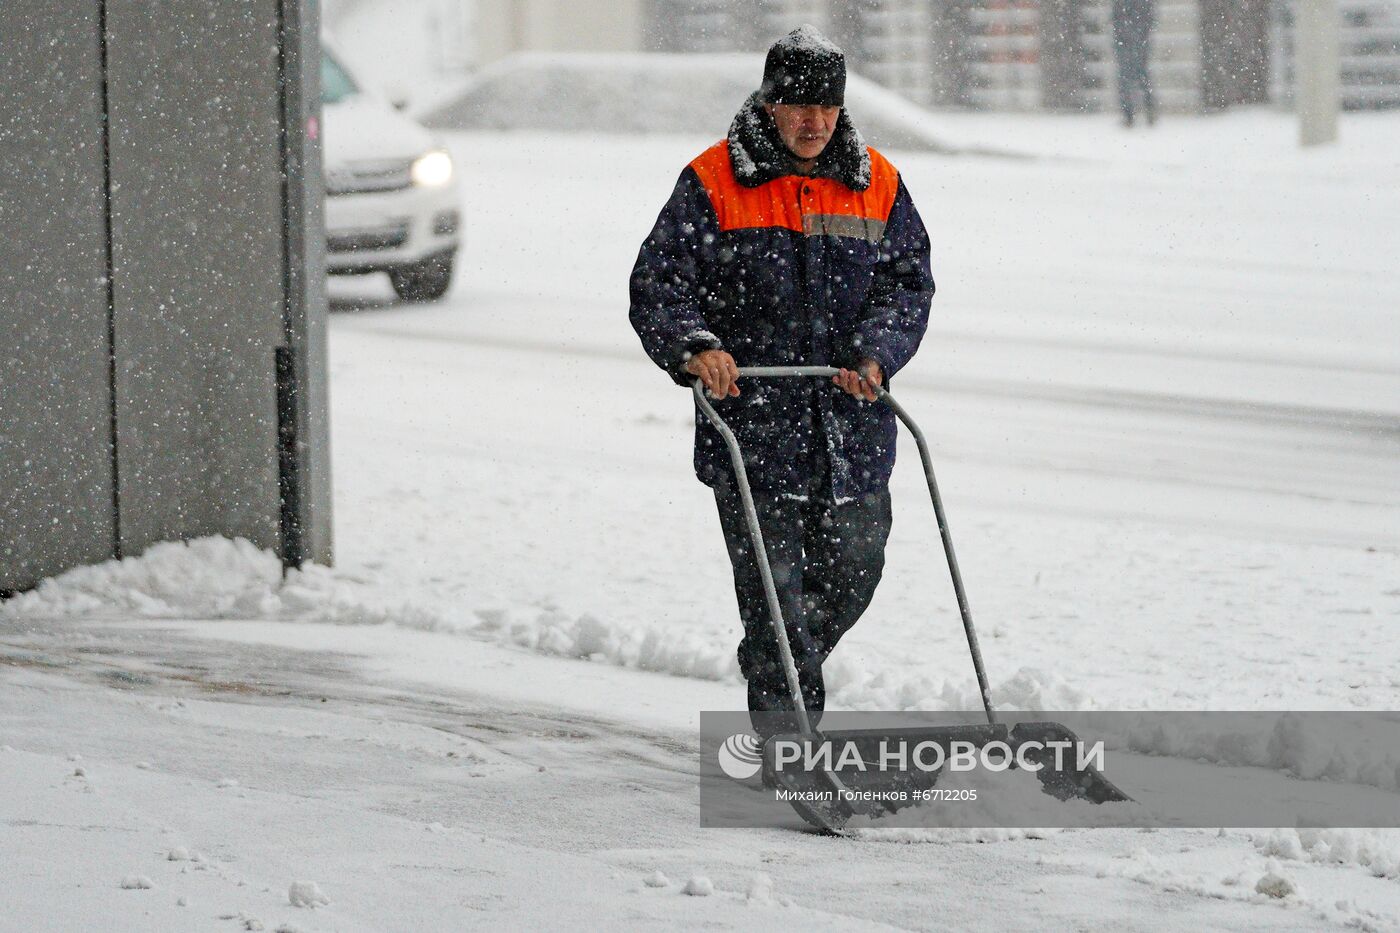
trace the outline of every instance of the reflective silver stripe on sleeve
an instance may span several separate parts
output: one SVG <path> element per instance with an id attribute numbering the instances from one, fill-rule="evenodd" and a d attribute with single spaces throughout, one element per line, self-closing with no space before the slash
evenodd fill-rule
<path id="1" fill-rule="evenodd" d="M 878 243 L 882 239 L 885 226 L 884 221 L 852 215 L 838 214 L 808 214 L 803 217 L 803 233 L 808 236 L 817 235 L 841 236 L 864 239 L 872 243 Z"/>

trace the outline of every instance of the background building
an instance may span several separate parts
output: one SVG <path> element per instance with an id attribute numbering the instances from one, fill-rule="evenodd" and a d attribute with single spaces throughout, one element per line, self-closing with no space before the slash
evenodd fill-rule
<path id="1" fill-rule="evenodd" d="M 758 52 L 797 23 L 811 22 L 839 41 L 860 73 L 922 105 L 997 110 L 1112 110 L 1117 99 L 1108 0 L 632 0 L 584 4 L 556 0 L 330 0 L 326 20 L 348 46 L 356 45 L 352 32 L 364 36 L 360 67 L 390 85 L 401 80 L 422 88 L 436 81 L 451 84 L 516 51 L 626 52 L 653 51 L 681 53 Z M 1292 0 L 1159 0 L 1151 68 L 1164 110 L 1204 113 L 1240 104 L 1274 103 L 1292 105 Z M 1342 19 L 1342 95 L 1347 108 L 1400 106 L 1400 0 L 1339 0 Z M 386 47 L 412 47 L 411 54 L 383 54 Z"/>
<path id="2" fill-rule="evenodd" d="M 1340 43 L 1342 104 L 1347 109 L 1387 108 L 1400 106 L 1400 2 L 1396 0 L 1343 0 Z M 1271 98 L 1282 103 L 1291 103 L 1294 89 L 1294 53 L 1292 4 L 1274 6 L 1268 42 L 1272 53 L 1269 57 Z"/>

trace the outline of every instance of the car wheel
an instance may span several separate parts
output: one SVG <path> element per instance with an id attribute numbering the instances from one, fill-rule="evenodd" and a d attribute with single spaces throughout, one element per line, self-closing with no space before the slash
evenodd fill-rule
<path id="1" fill-rule="evenodd" d="M 393 289 L 402 300 L 410 302 L 423 302 L 439 300 L 448 290 L 453 276 L 454 254 L 449 252 L 430 257 L 418 263 L 391 270 L 389 276 Z"/>

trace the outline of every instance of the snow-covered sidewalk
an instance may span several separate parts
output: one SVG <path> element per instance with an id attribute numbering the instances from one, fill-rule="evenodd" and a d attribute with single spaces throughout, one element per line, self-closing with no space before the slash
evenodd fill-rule
<path id="1" fill-rule="evenodd" d="M 692 711 L 724 702 L 720 686 L 563 660 L 445 635 L 297 623 L 174 622 L 0 626 L 6 700 L 0 720 L 0 817 L 7 849 L 0 930 L 410 930 L 477 927 L 562 928 L 798 925 L 807 928 L 990 929 L 1085 926 L 1101 929 L 1394 929 L 1400 913 L 1400 855 L 1393 836 L 1378 833 L 926 831 L 837 840 L 778 830 L 702 830 L 697 827 Z M 299 882 L 313 882 L 329 904 L 298 907 Z"/>

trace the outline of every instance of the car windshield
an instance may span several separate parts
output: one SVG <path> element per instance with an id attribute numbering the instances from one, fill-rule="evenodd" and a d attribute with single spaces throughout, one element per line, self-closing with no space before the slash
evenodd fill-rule
<path id="1" fill-rule="evenodd" d="M 359 89 L 345 70 L 327 53 L 323 50 L 321 60 L 321 79 L 322 89 L 321 98 L 323 104 L 335 104 L 358 93 Z"/>

